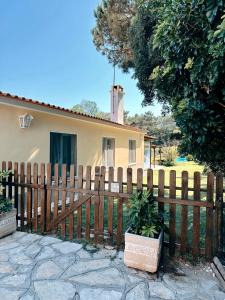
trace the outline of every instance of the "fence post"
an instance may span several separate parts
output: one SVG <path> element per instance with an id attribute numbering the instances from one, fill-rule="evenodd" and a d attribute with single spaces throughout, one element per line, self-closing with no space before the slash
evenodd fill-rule
<path id="1" fill-rule="evenodd" d="M 219 255 L 222 253 L 223 249 L 223 238 L 224 240 L 223 233 L 223 189 L 223 175 L 222 173 L 218 173 L 216 177 L 216 199 L 215 206 L 216 212 L 215 210 L 216 220 L 216 226 L 215 230 L 216 236 L 216 251 L 218 254 Z"/>
<path id="2" fill-rule="evenodd" d="M 94 241 L 96 245 L 98 241 L 99 221 L 99 193 L 95 196 L 94 201 Z M 95 168 L 95 173 L 94 190 L 98 192 L 99 192 L 100 185 L 100 168 L 101 167 L 97 166 Z"/>
<path id="3" fill-rule="evenodd" d="M 41 208 L 40 225 L 40 230 L 42 234 L 43 234 L 45 230 L 46 218 L 46 197 L 45 180 L 45 164 L 43 163 L 41 163 L 41 174 L 40 183 L 42 187 L 41 188 L 41 192 L 40 190 L 41 196 Z"/>
<path id="4" fill-rule="evenodd" d="M 210 260 L 212 259 L 213 251 L 213 208 L 209 207 L 207 207 L 206 210 L 206 227 L 205 246 L 205 253 L 206 259 Z M 207 202 L 209 203 L 213 203 L 214 185 L 214 176 L 212 172 L 211 171 L 208 175 L 207 180 Z"/>

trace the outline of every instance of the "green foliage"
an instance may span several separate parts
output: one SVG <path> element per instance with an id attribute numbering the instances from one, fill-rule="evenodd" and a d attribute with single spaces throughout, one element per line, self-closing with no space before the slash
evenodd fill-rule
<path id="1" fill-rule="evenodd" d="M 179 150 L 183 155 L 191 154 L 195 160 L 208 165 L 214 171 L 225 171 L 225 158 L 224 154 L 225 142 L 224 134 L 225 130 L 225 15 L 225 0 L 138 0 L 136 4 L 134 13 L 128 29 L 124 33 L 128 42 L 126 44 L 131 48 L 132 56 L 132 65 L 134 69 L 134 76 L 138 81 L 138 86 L 144 97 L 144 104 L 152 104 L 156 99 L 171 109 L 182 136 L 182 143 Z M 119 12 L 123 15 L 125 11 L 121 5 Z M 104 1 L 109 3 L 114 1 L 106 0 Z"/>
<path id="2" fill-rule="evenodd" d="M 130 199 L 129 218 L 129 222 L 128 226 L 130 231 L 135 234 L 150 237 L 154 237 L 158 236 L 161 231 L 163 227 L 163 218 L 158 212 L 155 201 L 152 194 L 148 192 L 144 191 L 142 192 L 138 192 L 133 194 Z"/>
<path id="3" fill-rule="evenodd" d="M 0 215 L 9 211 L 11 211 L 12 207 L 12 203 L 11 200 L 5 198 L 3 195 L 4 188 L 2 184 L 2 181 L 8 177 L 10 173 L 9 171 L 0 171 Z"/>
<path id="4" fill-rule="evenodd" d="M 110 118 L 110 114 L 105 112 L 102 112 L 98 107 L 96 103 L 96 102 L 88 100 L 82 100 L 80 104 L 77 104 L 72 107 L 72 110 L 77 112 L 86 114 L 97 117 L 109 120 Z"/>
<path id="5" fill-rule="evenodd" d="M 97 50 L 107 57 L 110 63 L 117 65 L 126 71 L 132 66 L 132 52 L 129 41 L 128 34 L 131 23 L 132 18 L 135 13 L 135 0 L 102 0 L 96 9 L 94 15 L 96 20 L 96 24 L 92 31 L 93 41 L 95 45 Z"/>
<path id="6" fill-rule="evenodd" d="M 187 162 L 188 161 L 193 161 L 194 159 L 192 155 L 190 154 L 186 155 Z"/>

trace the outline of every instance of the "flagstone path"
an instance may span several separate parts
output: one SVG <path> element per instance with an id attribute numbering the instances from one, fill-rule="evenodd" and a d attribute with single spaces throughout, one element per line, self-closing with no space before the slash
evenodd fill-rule
<path id="1" fill-rule="evenodd" d="M 174 272 L 160 273 L 159 277 L 139 271 L 127 268 L 123 263 L 123 252 L 104 248 L 98 249 L 88 245 L 86 247 L 81 244 L 62 241 L 52 237 L 17 232 L 12 235 L 0 240 L 0 300 L 11 300 L 90 300 L 163 300 L 225 300 L 225 294 L 221 289 L 211 270 L 208 265 L 193 267 L 184 264 L 176 268 Z"/>

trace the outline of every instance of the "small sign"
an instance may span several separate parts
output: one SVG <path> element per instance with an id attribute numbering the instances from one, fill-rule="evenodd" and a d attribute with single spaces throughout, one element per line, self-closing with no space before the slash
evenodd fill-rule
<path id="1" fill-rule="evenodd" d="M 111 192 L 118 193 L 119 193 L 119 183 L 118 182 L 114 182 L 112 183 L 111 184 Z"/>

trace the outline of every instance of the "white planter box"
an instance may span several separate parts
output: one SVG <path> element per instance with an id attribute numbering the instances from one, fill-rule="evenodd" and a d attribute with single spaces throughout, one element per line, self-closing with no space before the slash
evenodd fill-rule
<path id="1" fill-rule="evenodd" d="M 1 238 L 14 232 L 14 230 L 15 232 L 17 227 L 16 222 L 16 209 L 13 209 L 12 211 L 5 213 L 1 215 L 0 216 L 0 238 Z"/>
<path id="2" fill-rule="evenodd" d="M 143 236 L 137 235 L 127 232 L 125 234 L 125 241 L 124 264 L 130 267 L 154 273 L 157 271 L 160 259 L 161 253 L 163 234 L 163 232 L 161 232 L 158 239 L 145 237 Z"/>

